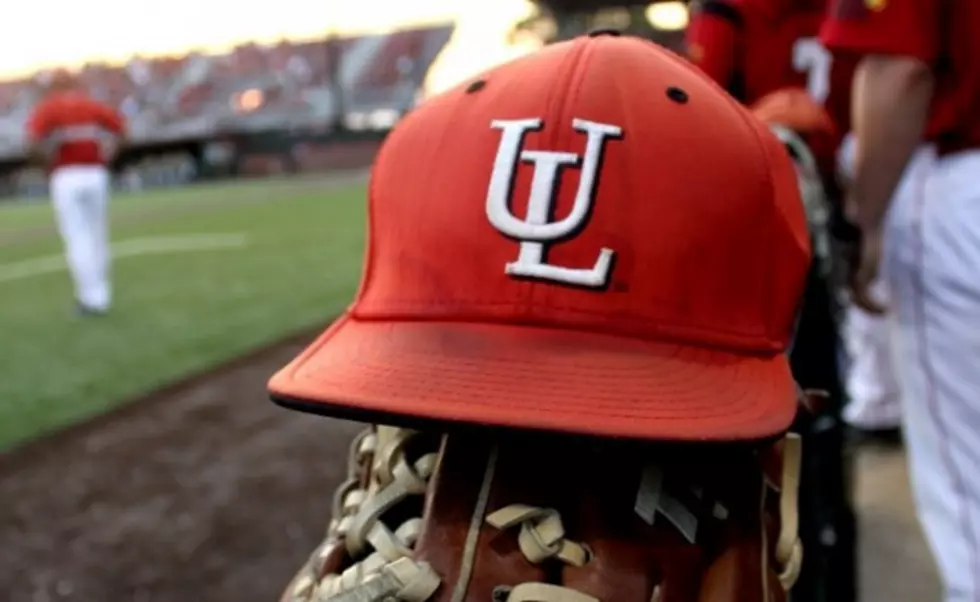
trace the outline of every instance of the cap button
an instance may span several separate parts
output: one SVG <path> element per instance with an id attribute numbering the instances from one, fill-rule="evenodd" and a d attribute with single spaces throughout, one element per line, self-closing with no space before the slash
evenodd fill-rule
<path id="1" fill-rule="evenodd" d="M 590 30 L 587 35 L 590 37 L 597 37 L 605 35 L 609 36 L 618 37 L 622 35 L 622 33 L 620 30 L 612 28 L 595 28 L 597 29 Z"/>

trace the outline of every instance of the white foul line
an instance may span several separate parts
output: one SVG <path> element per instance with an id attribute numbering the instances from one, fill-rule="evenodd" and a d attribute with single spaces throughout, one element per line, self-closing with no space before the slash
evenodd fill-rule
<path id="1" fill-rule="evenodd" d="M 147 237 L 126 240 L 111 245 L 111 253 L 114 259 L 153 254 L 168 254 L 172 253 L 235 249 L 247 246 L 249 242 L 247 233 L 213 233 L 173 236 Z M 66 269 L 66 263 L 63 255 L 50 255 L 0 265 L 0 283 L 8 282 L 24 278 L 60 271 Z"/>

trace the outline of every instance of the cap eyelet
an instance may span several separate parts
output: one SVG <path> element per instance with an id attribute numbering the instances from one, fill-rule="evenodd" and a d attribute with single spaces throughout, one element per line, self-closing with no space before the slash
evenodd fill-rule
<path id="1" fill-rule="evenodd" d="M 486 85 L 486 81 L 481 79 L 482 80 L 477 80 L 469 84 L 466 89 L 464 93 L 471 94 L 477 92 L 483 89 Z"/>
<path id="2" fill-rule="evenodd" d="M 684 90 L 675 86 L 671 86 L 666 89 L 666 94 L 669 99 L 679 104 L 686 104 L 689 100 L 689 94 Z"/>

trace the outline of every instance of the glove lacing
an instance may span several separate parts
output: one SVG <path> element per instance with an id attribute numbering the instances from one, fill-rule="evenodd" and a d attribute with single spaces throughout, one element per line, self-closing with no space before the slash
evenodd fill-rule
<path id="1" fill-rule="evenodd" d="M 779 495 L 780 530 L 774 555 L 779 569 L 779 580 L 784 590 L 789 591 L 796 582 L 801 572 L 803 556 L 803 548 L 798 533 L 799 516 L 798 511 L 798 499 L 802 453 L 802 447 L 800 435 L 790 432 L 783 440 L 781 479 L 778 488 L 768 481 L 764 487 L 777 491 Z M 764 509 L 761 521 L 763 525 L 763 541 L 768 542 L 765 532 Z M 762 499 L 765 504 L 767 490 Z M 763 554 L 768 553 L 764 546 Z"/>
<path id="2" fill-rule="evenodd" d="M 573 566 L 582 566 L 592 558 L 592 551 L 585 545 L 567 540 L 559 513 L 553 509 L 536 507 L 513 503 L 487 515 L 486 523 L 500 530 L 520 526 L 518 537 L 519 549 L 528 561 L 537 564 L 549 559 L 554 559 Z M 525 582 L 506 590 L 506 598 L 497 602 L 600 602 L 597 598 L 567 587 L 537 582 Z"/>
<path id="3" fill-rule="evenodd" d="M 386 512 L 408 498 L 424 496 L 438 458 L 438 452 L 427 453 L 410 463 L 405 455 L 405 446 L 417 433 L 408 430 L 379 427 L 366 429 L 356 437 L 351 446 L 348 464 L 348 477 L 335 492 L 332 517 L 328 526 L 326 543 L 311 557 L 304 572 L 295 580 L 286 593 L 284 600 L 318 602 L 337 599 L 381 575 L 386 575 L 402 586 L 395 597 L 406 602 L 424 602 L 439 587 L 440 579 L 427 563 L 413 561 L 411 553 L 422 527 L 422 517 L 410 517 L 393 531 L 381 520 Z M 338 574 L 330 573 L 317 580 L 317 568 L 322 565 L 333 544 L 342 541 L 350 558 L 360 559 Z"/>

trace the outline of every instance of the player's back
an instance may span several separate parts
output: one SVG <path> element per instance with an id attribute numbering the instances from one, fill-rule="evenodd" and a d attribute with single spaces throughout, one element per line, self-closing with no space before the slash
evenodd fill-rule
<path id="1" fill-rule="evenodd" d="M 828 84 L 831 61 L 829 54 L 819 42 L 818 35 L 825 8 L 825 0 L 733 0 L 739 5 L 743 30 L 739 79 L 735 84 L 742 87 L 741 93 L 746 104 L 751 104 L 775 90 L 790 87 L 807 89 L 816 101 L 823 103 L 829 92 Z"/>
<path id="2" fill-rule="evenodd" d="M 939 56 L 935 66 L 937 76 L 936 89 L 929 127 L 930 132 L 939 143 L 942 151 L 951 152 L 980 147 L 980 36 L 976 35 L 980 27 L 980 3 L 975 0 L 965 1 L 939 0 L 937 10 L 940 16 L 936 36 Z"/>
<path id="3" fill-rule="evenodd" d="M 689 53 L 693 61 L 701 65 L 705 72 L 744 104 L 753 105 L 773 92 L 788 88 L 806 89 L 813 99 L 825 107 L 835 123 L 839 137 L 850 129 L 850 100 L 852 79 L 859 57 L 842 53 L 830 53 L 819 40 L 820 26 L 825 17 L 828 0 L 702 0 L 700 6 L 696 8 L 688 34 Z"/>
<path id="4" fill-rule="evenodd" d="M 114 108 L 97 101 L 83 92 L 71 90 L 51 92 L 39 103 L 28 123 L 28 133 L 32 140 L 39 145 L 49 160 L 49 167 L 54 168 L 69 165 L 103 165 L 112 159 L 108 147 L 114 140 L 123 135 L 125 129 L 122 117 Z"/>

